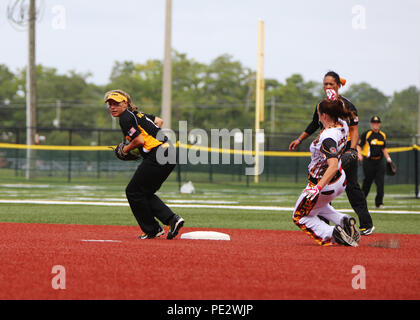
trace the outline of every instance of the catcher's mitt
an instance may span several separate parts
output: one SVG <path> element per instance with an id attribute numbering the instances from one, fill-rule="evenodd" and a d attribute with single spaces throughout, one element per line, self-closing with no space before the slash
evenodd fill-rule
<path id="1" fill-rule="evenodd" d="M 137 160 L 141 157 L 130 152 L 128 153 L 124 153 L 123 149 L 126 143 L 122 142 L 114 149 L 116 155 L 120 160 L 127 161 L 132 161 Z"/>
<path id="2" fill-rule="evenodd" d="M 391 161 L 392 162 L 387 162 L 386 167 L 386 174 L 390 176 L 394 176 L 397 172 L 397 166 Z"/>
<path id="3" fill-rule="evenodd" d="M 357 149 L 351 148 L 350 148 L 342 155 L 341 160 L 341 165 L 344 170 L 346 170 L 351 167 L 353 163 L 357 162 L 358 158 L 358 153 Z"/>

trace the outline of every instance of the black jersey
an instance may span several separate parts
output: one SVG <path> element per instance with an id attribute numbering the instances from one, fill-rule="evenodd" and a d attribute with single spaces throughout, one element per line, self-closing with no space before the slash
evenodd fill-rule
<path id="1" fill-rule="evenodd" d="M 130 142 L 138 136 L 141 135 L 144 139 L 145 142 L 143 147 L 139 147 L 140 153 L 144 159 L 153 148 L 157 147 L 163 143 L 168 140 L 159 127 L 153 122 L 154 116 L 145 114 L 137 111 L 132 112 L 127 109 L 127 110 L 122 113 L 119 118 L 119 123 L 123 134 L 126 140 Z"/>
<path id="2" fill-rule="evenodd" d="M 353 115 L 351 119 L 349 119 L 348 124 L 349 127 L 358 125 L 358 116 L 356 107 L 346 98 L 342 96 L 339 96 L 339 98 L 344 104 L 347 109 L 351 111 Z M 318 103 L 315 109 L 315 110 L 312 121 L 307 127 L 305 131 L 308 135 L 312 135 L 318 128 L 322 128 L 323 127 L 319 120 L 318 111 L 318 107 L 319 103 Z M 349 138 L 350 140 L 350 135 Z"/>
<path id="3" fill-rule="evenodd" d="M 369 130 L 364 132 L 361 136 L 360 140 L 359 145 L 362 149 L 362 155 L 370 159 L 375 160 L 381 159 L 383 155 L 383 149 L 386 148 L 386 135 L 383 131 L 375 132 L 373 130 Z"/>

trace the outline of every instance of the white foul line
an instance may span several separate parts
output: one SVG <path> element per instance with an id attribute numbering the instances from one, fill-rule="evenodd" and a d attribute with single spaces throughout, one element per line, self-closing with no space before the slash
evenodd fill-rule
<path id="1" fill-rule="evenodd" d="M 247 210 L 268 211 L 286 211 L 292 213 L 294 209 L 293 207 L 264 206 L 257 206 L 235 205 L 221 205 L 199 204 L 168 204 L 169 207 L 180 208 L 198 208 L 221 209 Z M 17 204 L 37 204 L 60 205 L 83 205 L 106 206 L 128 206 L 128 203 L 114 202 L 104 202 L 82 201 L 72 201 L 50 200 L 1 200 L 0 198 L 0 203 Z M 369 212 L 375 213 L 398 214 L 414 214 L 419 215 L 420 211 L 394 210 L 372 210 Z M 355 212 L 351 209 L 336 209 L 339 211 L 345 213 L 352 213 Z"/>

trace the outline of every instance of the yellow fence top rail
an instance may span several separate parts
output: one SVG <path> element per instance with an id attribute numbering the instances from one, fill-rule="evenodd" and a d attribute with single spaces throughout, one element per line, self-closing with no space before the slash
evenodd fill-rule
<path id="1" fill-rule="evenodd" d="M 20 149 L 45 150 L 68 151 L 109 151 L 115 149 L 116 146 L 69 146 L 63 145 L 59 146 L 49 145 L 30 145 L 22 144 L 0 143 L 0 148 L 9 149 Z M 241 150 L 217 148 L 200 146 L 187 144 L 183 144 L 178 141 L 176 144 L 176 148 L 181 148 L 209 152 L 213 152 L 234 154 L 251 155 L 255 156 L 255 151 L 247 150 Z M 265 156 L 280 157 L 310 157 L 310 152 L 301 152 L 279 151 L 261 151 L 261 155 Z M 410 151 L 414 150 L 420 150 L 419 145 L 411 145 L 413 146 L 402 147 L 388 148 L 388 152 L 393 153 Z"/>

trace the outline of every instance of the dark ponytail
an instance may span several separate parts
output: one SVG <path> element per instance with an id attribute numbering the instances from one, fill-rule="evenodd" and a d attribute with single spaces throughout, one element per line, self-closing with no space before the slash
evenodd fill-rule
<path id="1" fill-rule="evenodd" d="M 340 118 L 344 120 L 346 120 L 352 117 L 352 112 L 347 109 L 344 103 L 341 99 L 333 100 L 325 99 L 318 104 L 318 109 L 321 115 L 322 114 L 326 114 L 328 115 L 336 121 Z"/>

